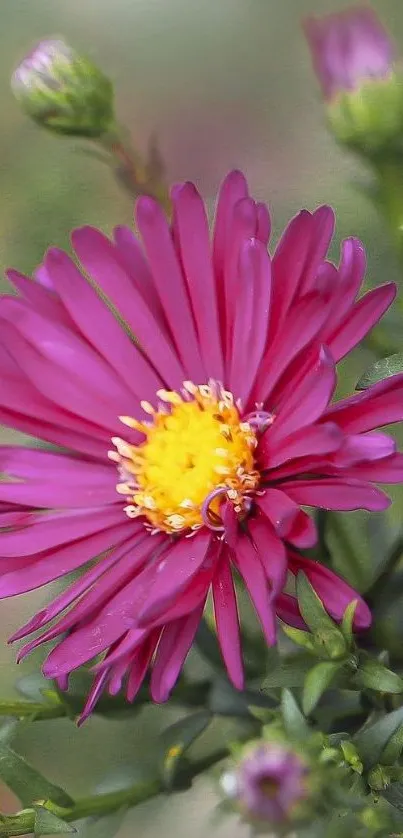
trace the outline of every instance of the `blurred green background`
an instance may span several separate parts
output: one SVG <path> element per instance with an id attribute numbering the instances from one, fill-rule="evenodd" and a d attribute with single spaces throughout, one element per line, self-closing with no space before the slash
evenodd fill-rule
<path id="1" fill-rule="evenodd" d="M 301 30 L 301 19 L 308 14 L 320 14 L 346 6 L 333 0 L 147 0 L 64 0 L 0 0 L 0 108 L 2 113 L 0 135 L 0 267 L 13 266 L 30 273 L 49 244 L 68 245 L 69 229 L 86 222 L 110 230 L 115 223 L 130 222 L 132 211 L 130 199 L 120 191 L 106 168 L 83 154 L 79 142 L 57 139 L 36 128 L 20 113 L 9 92 L 9 76 L 15 64 L 36 41 L 44 36 L 59 34 L 97 61 L 116 83 L 119 115 L 129 128 L 136 147 L 144 149 L 151 134 L 157 134 L 170 180 L 189 178 L 196 181 L 211 205 L 219 182 L 231 166 L 245 169 L 254 195 L 268 202 L 273 212 L 275 237 L 289 217 L 304 206 L 311 209 L 322 202 L 333 204 L 338 214 L 337 242 L 346 233 L 361 236 L 368 250 L 370 284 L 398 278 L 398 271 L 388 243 L 387 233 L 361 189 L 368 176 L 359 163 L 338 150 L 325 130 L 320 98 Z M 175 718 L 176 710 L 155 708 L 130 722 L 93 719 L 79 732 L 68 722 L 38 723 L 19 736 L 16 746 L 57 782 L 64 782 L 72 793 L 84 793 L 103 779 L 113 764 L 122 778 L 134 778 L 145 760 L 152 764 L 150 745 L 159 728 Z M 211 781 L 199 780 L 191 792 L 145 805 L 128 815 L 119 835 L 141 834 L 145 838 L 161 834 L 204 836 L 244 835 L 242 828 L 227 820 L 218 825 L 211 818 L 215 795 Z M 5 638 L 42 603 L 46 592 L 0 604 L 0 664 L 1 696 L 11 695 L 15 679 L 36 666 L 31 660 L 16 670 L 13 651 L 6 648 Z M 394 35 L 403 52 L 403 10 L 401 0 L 380 0 L 371 4 Z M 362 353 L 357 359 L 350 379 L 356 380 L 366 361 Z M 13 808 L 14 802 L 0 788 L 0 809 Z M 3 439 L 14 439 L 14 435 L 5 429 Z"/>

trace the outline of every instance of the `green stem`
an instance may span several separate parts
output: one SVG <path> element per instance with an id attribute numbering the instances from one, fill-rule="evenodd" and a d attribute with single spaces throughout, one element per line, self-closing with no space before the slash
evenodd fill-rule
<path id="1" fill-rule="evenodd" d="M 392 157 L 388 159 L 380 159 L 374 163 L 374 167 L 377 183 L 375 198 L 378 209 L 384 217 L 392 237 L 400 267 L 403 269 L 403 161 L 401 157 Z M 403 311 L 403 295 L 401 292 L 398 299 L 401 311 Z"/>
<path id="2" fill-rule="evenodd" d="M 45 806 L 54 814 L 67 822 L 73 822 L 85 818 L 109 814 L 124 808 L 133 807 L 154 797 L 165 791 L 162 779 L 157 778 L 135 784 L 127 789 L 104 794 L 91 796 L 79 799 L 70 808 L 61 808 L 50 802 L 46 802 Z M 0 816 L 0 838 L 9 838 L 33 833 L 35 826 L 35 811 L 28 809 L 11 816 Z M 193 779 L 206 770 L 226 757 L 228 752 L 226 748 L 221 748 L 208 756 L 192 764 L 188 777 Z"/>
<path id="3" fill-rule="evenodd" d="M 67 694 L 65 702 L 50 704 L 20 700 L 0 701 L 0 717 L 11 717 L 19 719 L 29 718 L 33 721 L 40 721 L 59 718 L 70 717 L 74 715 L 79 715 L 82 709 L 82 703 Z M 204 706 L 207 695 L 211 687 L 210 681 L 204 681 L 193 684 L 179 683 L 171 699 L 173 704 L 191 707 L 197 707 Z M 105 699 L 99 704 L 98 711 L 100 715 L 106 715 L 110 712 L 115 712 L 122 709 L 122 705 L 118 700 L 110 699 Z M 139 704 L 147 702 L 146 689 L 138 697 Z M 125 703 L 123 710 L 129 706 Z"/>
<path id="4" fill-rule="evenodd" d="M 141 195 L 148 195 L 157 199 L 169 218 L 171 214 L 171 203 L 168 189 L 163 176 L 161 160 L 157 159 L 155 150 L 150 150 L 146 159 L 134 149 L 124 128 L 116 125 L 111 127 L 111 130 L 100 138 L 99 142 L 103 149 L 111 155 L 116 164 L 115 172 L 118 182 L 131 194 L 133 198 L 137 198 Z"/>

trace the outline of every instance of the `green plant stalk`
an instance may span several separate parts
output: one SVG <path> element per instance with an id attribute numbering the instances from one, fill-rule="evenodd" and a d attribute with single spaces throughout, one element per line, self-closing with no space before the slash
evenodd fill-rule
<path id="1" fill-rule="evenodd" d="M 169 218 L 171 214 L 171 202 L 168 188 L 165 182 L 160 160 L 156 166 L 150 155 L 148 159 L 134 149 L 127 132 L 124 128 L 115 123 L 111 126 L 110 130 L 102 135 L 97 141 L 97 145 L 109 154 L 116 165 L 115 174 L 119 184 L 123 186 L 135 199 L 142 195 L 152 196 L 161 206 Z"/>
<path id="2" fill-rule="evenodd" d="M 68 696 L 66 702 L 54 703 L 44 703 L 17 699 L 6 701 L 0 701 L 0 717 L 10 717 L 18 719 L 28 718 L 34 721 L 71 717 L 80 713 L 81 707 L 68 706 Z M 191 707 L 203 706 L 211 686 L 208 680 L 193 684 L 179 684 L 171 698 L 173 704 Z M 99 711 L 100 715 L 106 715 L 111 711 L 118 712 L 121 707 L 117 702 L 111 700 L 106 708 L 101 707 Z M 140 694 L 139 698 L 147 697 Z"/>
<path id="3" fill-rule="evenodd" d="M 162 779 L 154 778 L 134 785 L 124 790 L 86 797 L 78 800 L 70 808 L 62 808 L 49 801 L 41 802 L 49 811 L 68 823 L 91 817 L 97 817 L 112 813 L 120 809 L 133 807 L 158 795 L 165 791 Z M 34 833 L 35 823 L 35 810 L 27 809 L 14 815 L 8 816 L 0 815 L 0 838 L 10 838 Z M 222 748 L 192 764 L 189 771 L 189 779 L 193 779 L 226 757 L 228 752 L 226 748 Z"/>
<path id="4" fill-rule="evenodd" d="M 392 156 L 387 159 L 380 159 L 374 162 L 374 170 L 376 178 L 375 201 L 378 211 L 382 214 L 388 226 L 400 266 L 403 271 L 403 158 L 399 156 Z M 403 313 L 403 296 L 402 289 L 400 289 L 398 304 Z"/>

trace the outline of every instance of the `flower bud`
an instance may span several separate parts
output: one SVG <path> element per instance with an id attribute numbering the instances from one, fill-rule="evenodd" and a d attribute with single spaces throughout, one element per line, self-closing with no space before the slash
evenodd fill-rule
<path id="1" fill-rule="evenodd" d="M 301 756 L 281 743 L 259 742 L 247 747 L 235 770 L 226 772 L 221 779 L 221 787 L 227 797 L 235 800 L 246 818 L 253 821 L 263 821 L 274 824 L 278 824 L 288 821 L 303 800 L 307 797 L 308 791 L 307 777 L 309 769 L 307 764 Z"/>
<path id="2" fill-rule="evenodd" d="M 403 75 L 395 60 L 394 47 L 391 39 L 370 7 L 357 6 L 319 19 L 309 19 L 304 26 L 315 71 L 321 85 L 326 102 L 328 119 L 332 131 L 339 141 L 368 156 L 400 148 L 403 128 Z"/>
<path id="3" fill-rule="evenodd" d="M 53 38 L 40 42 L 22 61 L 13 74 L 11 84 L 15 96 L 27 114 L 40 125 L 59 134 L 92 138 L 98 138 L 110 129 L 114 119 L 113 96 L 113 88 L 109 79 L 90 61 L 77 53 L 61 39 Z"/>

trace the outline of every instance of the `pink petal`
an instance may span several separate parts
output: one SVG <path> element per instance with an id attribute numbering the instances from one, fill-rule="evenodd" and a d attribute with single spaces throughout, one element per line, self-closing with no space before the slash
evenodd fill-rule
<path id="1" fill-rule="evenodd" d="M 267 642 L 269 646 L 274 645 L 276 641 L 276 632 L 275 615 L 272 602 L 270 600 L 266 576 L 258 553 L 252 544 L 247 535 L 242 535 L 238 540 L 233 556 L 234 561 L 244 581 L 262 627 Z"/>
<path id="2" fill-rule="evenodd" d="M 282 590 L 286 581 L 287 569 L 287 563 L 285 547 L 281 540 L 277 536 L 271 523 L 262 513 L 256 518 L 251 519 L 248 524 L 248 529 L 257 552 L 270 584 L 270 592 L 271 598 L 276 597 Z"/>
<path id="3" fill-rule="evenodd" d="M 82 265 L 116 309 L 122 319 L 126 322 L 152 364 L 156 368 L 166 384 L 172 389 L 178 389 L 186 376 L 170 341 L 165 337 L 158 321 L 154 320 L 142 297 L 129 278 L 119 257 L 119 253 L 109 240 L 94 228 L 84 227 L 73 232 L 72 241 L 78 257 Z"/>
<path id="4" fill-rule="evenodd" d="M 44 551 L 36 556 L 33 560 L 25 566 L 23 572 L 15 571 L 0 575 L 0 598 L 12 596 L 38 588 L 67 574 L 86 564 L 90 560 L 125 540 L 128 535 L 128 528 L 130 521 L 124 523 L 78 539 L 74 542 L 67 543 L 58 548 Z M 0 565 L 6 560 L 0 560 Z"/>
<path id="5" fill-rule="evenodd" d="M 100 357 L 61 327 L 54 326 L 32 312 L 23 311 L 22 302 L 18 300 L 12 301 L 17 307 L 9 305 L 5 309 L 5 299 L 0 309 L 2 318 L 7 317 L 10 323 L 3 320 L 1 329 L 3 341 L 11 355 L 39 391 L 48 399 L 63 408 L 105 428 L 110 436 L 111 432 L 118 433 L 121 429 L 115 404 L 119 404 L 119 411 L 129 415 L 136 409 L 136 400 L 118 386 L 118 380 L 106 366 Z"/>
<path id="6" fill-rule="evenodd" d="M 149 637 L 145 639 L 143 643 L 137 650 L 134 659 L 130 665 L 128 677 L 126 696 L 129 702 L 133 702 L 142 684 L 146 674 L 156 647 L 159 637 L 159 632 L 152 632 Z"/>
<path id="7" fill-rule="evenodd" d="M 363 480 L 358 480 L 342 478 L 321 478 L 317 480 L 314 478 L 310 480 L 297 480 L 288 482 L 283 486 L 290 498 L 299 504 L 325 509 L 345 511 L 363 509 L 370 511 L 380 511 L 386 509 L 390 504 L 389 498 L 381 491 L 373 487 Z"/>
<path id="8" fill-rule="evenodd" d="M 244 686 L 244 674 L 242 656 L 238 613 L 235 589 L 228 556 L 224 555 L 220 563 L 213 581 L 212 591 L 213 595 L 215 620 L 218 639 L 223 658 L 230 680 L 237 689 L 242 690 Z"/>
<path id="9" fill-rule="evenodd" d="M 320 331 L 325 321 L 327 314 L 324 298 L 317 293 L 312 293 L 296 301 L 290 310 L 287 316 L 286 328 L 278 333 L 274 341 L 270 343 L 260 368 L 254 391 L 254 397 L 257 402 L 266 401 L 269 397 L 280 377 L 294 358 L 305 348 Z"/>
<path id="10" fill-rule="evenodd" d="M 226 254 L 228 233 L 230 226 L 235 205 L 242 199 L 248 196 L 248 188 L 245 178 L 240 171 L 232 171 L 226 177 L 221 186 L 218 198 L 214 228 L 213 253 L 213 263 L 217 289 L 220 320 L 221 336 L 225 336 L 225 301 L 226 297 L 224 275 L 224 267 Z"/>
<path id="11" fill-rule="evenodd" d="M 143 298 L 153 316 L 159 323 L 164 324 L 163 329 L 165 333 L 167 331 L 165 317 L 157 292 L 150 269 L 143 252 L 140 242 L 134 232 L 128 227 L 120 225 L 114 228 L 114 239 L 119 255 L 120 260 L 124 265 L 126 271 L 134 285 Z"/>
<path id="12" fill-rule="evenodd" d="M 259 442 L 257 453 L 261 467 L 265 469 L 275 468 L 285 462 L 303 457 L 324 455 L 337 451 L 343 442 L 343 435 L 335 423 L 329 422 L 322 425 L 312 425 L 308 427 L 302 427 L 280 441 L 272 438 L 271 427 L 266 431 Z"/>
<path id="13" fill-rule="evenodd" d="M 339 450 L 332 460 L 337 466 L 343 468 L 365 461 L 374 461 L 385 458 L 395 452 L 396 448 L 396 444 L 393 438 L 384 433 L 378 432 L 373 432 L 366 434 L 350 434 L 345 437 L 343 445 Z"/>
<path id="14" fill-rule="evenodd" d="M 266 344 L 270 309 L 271 275 L 270 261 L 266 249 L 263 244 L 256 239 L 250 239 L 244 245 L 240 253 L 238 276 L 239 288 L 236 296 L 237 300 L 233 330 L 231 365 L 229 376 L 229 388 L 245 404 L 253 387 Z"/>
<path id="15" fill-rule="evenodd" d="M 38 613 L 24 626 L 12 636 L 11 642 L 20 639 L 32 632 L 38 630 L 57 617 L 76 600 L 85 595 L 79 602 L 79 608 L 69 611 L 68 620 L 74 619 L 68 624 L 68 628 L 83 617 L 84 613 L 90 613 L 93 608 L 101 603 L 104 592 L 110 595 L 111 591 L 119 585 L 126 574 L 132 575 L 144 559 L 144 549 L 142 544 L 145 539 L 141 523 L 117 549 L 111 550 L 108 555 L 99 559 L 92 568 L 84 573 L 75 581 L 53 599 L 51 603 Z M 96 587 L 90 590 L 96 583 Z M 125 561 L 121 562 L 124 557 Z"/>
<path id="16" fill-rule="evenodd" d="M 403 481 L 403 454 L 397 453 L 376 462 L 368 463 L 360 463 L 348 469 L 348 475 L 361 480 L 368 480 L 383 483 L 399 483 Z"/>
<path id="17" fill-rule="evenodd" d="M 354 302 L 364 278 L 366 267 L 366 257 L 364 248 L 360 240 L 353 238 L 348 238 L 342 242 L 341 251 L 341 258 L 338 273 L 338 278 L 333 293 L 331 309 L 322 338 L 324 343 L 327 343 L 327 337 L 336 331 L 336 327 L 343 324 L 344 318 L 346 314 L 350 309 Z"/>
<path id="18" fill-rule="evenodd" d="M 137 595 L 137 576 L 115 593 L 112 587 L 111 595 L 101 609 L 96 608 L 91 619 L 84 620 L 82 624 L 62 641 L 50 654 L 45 665 L 45 670 L 46 677 L 55 677 L 70 669 L 72 659 L 76 667 L 94 658 L 122 637 L 131 629 L 138 631 L 138 638 L 142 637 L 144 633 L 142 629 L 137 629 L 136 621 Z M 149 556 L 152 562 L 152 553 L 148 553 L 148 548 L 151 551 L 160 549 L 165 536 L 148 538 L 148 543 L 142 542 L 138 548 L 143 559 Z M 137 548 L 133 553 L 137 563 Z M 85 602 L 84 597 L 84 608 L 87 612 L 88 606 Z M 98 594 L 95 587 L 94 598 Z"/>
<path id="19" fill-rule="evenodd" d="M 1 555 L 7 557 L 28 555 L 32 556 L 44 550 L 48 550 L 75 540 L 123 523 L 128 523 L 122 508 L 118 506 L 110 508 L 100 508 L 73 510 L 75 511 L 52 512 L 38 516 L 37 520 L 30 526 L 2 534 L 1 549 Z"/>
<path id="20" fill-rule="evenodd" d="M 117 475 L 113 467 L 96 463 L 90 463 L 70 457 L 36 449 L 4 447 L 0 447 L 0 471 L 10 476 L 19 478 L 28 482 L 0 482 L 0 499 L 39 507 L 63 507 L 75 508 L 106 505 L 120 502 L 116 490 Z"/>
<path id="21" fill-rule="evenodd" d="M 301 616 L 298 605 L 297 599 L 287 594 L 281 593 L 276 600 L 276 613 L 280 620 L 281 620 L 287 625 L 303 630 L 309 630 Z"/>
<path id="22" fill-rule="evenodd" d="M 301 293 L 307 293 L 315 287 L 315 282 L 318 271 L 325 258 L 333 236 L 335 224 L 335 217 L 332 209 L 328 206 L 321 206 L 312 214 L 312 228 L 311 241 L 306 261 L 304 267 L 303 279 L 300 288 Z"/>
<path id="23" fill-rule="evenodd" d="M 195 187 L 191 183 L 186 183 L 175 191 L 173 202 L 175 211 L 181 259 L 188 286 L 192 309 L 196 325 L 199 343 L 204 365 L 209 377 L 219 381 L 223 380 L 223 362 L 219 324 L 218 309 L 207 218 L 203 202 Z"/>
<path id="24" fill-rule="evenodd" d="M 358 433 L 372 430 L 378 427 L 403 420 L 403 373 L 390 377 L 347 399 L 338 402 L 330 407 L 323 416 L 324 421 L 330 420 L 336 422 L 347 433 Z"/>
<path id="25" fill-rule="evenodd" d="M 158 703 L 163 703 L 168 700 L 170 694 L 179 676 L 183 664 L 192 644 L 203 613 L 204 607 L 204 602 L 195 612 L 166 626 L 163 632 L 158 646 L 152 671 L 150 688 L 153 700 Z"/>
<path id="26" fill-rule="evenodd" d="M 82 275 L 70 258 L 62 251 L 54 248 L 48 252 L 46 263 L 60 297 L 79 331 L 113 368 L 125 385 L 139 400 L 143 399 L 152 400 L 155 396 L 155 392 L 162 386 L 162 382 L 140 351 L 133 343 L 106 304 L 98 295 L 93 287 Z"/>
<path id="27" fill-rule="evenodd" d="M 296 431 L 306 427 L 320 418 L 328 405 L 335 388 L 336 378 L 333 360 L 324 348 L 321 348 L 315 366 L 305 377 L 299 386 L 295 387 L 294 391 L 280 409 L 277 414 L 273 424 L 266 433 L 270 433 L 273 446 L 277 444 Z"/>
<path id="28" fill-rule="evenodd" d="M 273 330 L 277 333 L 282 328 L 285 317 L 299 289 L 303 274 L 304 267 L 308 254 L 313 223 L 311 214 L 306 210 L 302 210 L 288 225 L 277 246 L 272 261 L 273 283 L 273 301 L 271 319 Z"/>
<path id="29" fill-rule="evenodd" d="M 360 595 L 341 578 L 328 568 L 314 561 L 292 553 L 290 557 L 290 569 L 296 575 L 300 570 L 305 574 L 329 613 L 336 620 L 341 620 L 348 605 L 354 600 L 358 601 L 354 619 L 354 628 L 359 629 L 365 629 L 369 627 L 372 621 L 370 609 Z"/>
<path id="30" fill-rule="evenodd" d="M 364 337 L 380 319 L 390 306 L 395 298 L 397 289 L 394 283 L 389 284 L 376 288 L 366 294 L 351 310 L 335 333 L 327 338 L 326 342 L 335 360 L 339 361 L 361 342 Z"/>
<path id="31" fill-rule="evenodd" d="M 162 615 L 164 611 L 184 590 L 205 562 L 208 568 L 210 562 L 214 563 L 216 556 L 215 550 L 209 551 L 211 536 L 210 531 L 203 528 L 190 539 L 181 538 L 174 542 L 166 554 L 147 568 L 143 575 L 139 577 L 138 584 L 142 586 L 143 593 L 137 614 L 138 625 L 144 626 Z"/>
<path id="32" fill-rule="evenodd" d="M 52 322 L 58 322 L 65 326 L 71 328 L 72 323 L 70 318 L 56 294 L 36 281 L 25 276 L 14 270 L 8 270 L 6 274 L 8 278 L 27 302 L 44 317 Z"/>
<path id="33" fill-rule="evenodd" d="M 184 277 L 176 255 L 166 215 L 156 201 L 145 196 L 138 199 L 136 206 L 136 218 L 156 287 L 180 358 L 187 377 L 195 381 L 205 381 L 208 376 L 203 364 Z M 194 233 L 196 242 L 198 236 Z"/>
<path id="34" fill-rule="evenodd" d="M 302 548 L 312 547 L 316 542 L 317 536 L 315 524 L 284 491 L 272 488 L 267 488 L 262 496 L 258 498 L 258 506 L 263 513 L 271 522 L 278 536 Z"/>

